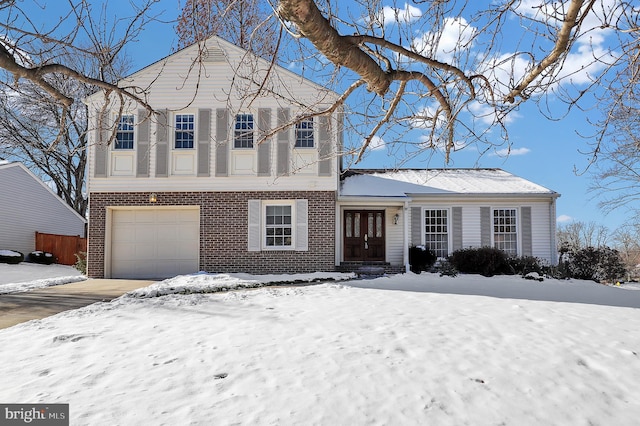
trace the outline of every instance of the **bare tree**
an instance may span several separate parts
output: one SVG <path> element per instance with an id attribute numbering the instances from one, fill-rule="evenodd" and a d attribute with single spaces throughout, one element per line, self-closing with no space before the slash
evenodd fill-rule
<path id="1" fill-rule="evenodd" d="M 179 48 L 203 41 L 212 35 L 216 35 L 265 59 L 273 59 L 277 49 L 280 29 L 268 2 L 257 0 L 186 0 L 178 19 L 176 29 L 179 39 Z"/>
<path id="2" fill-rule="evenodd" d="M 443 152 L 447 161 L 452 152 L 475 142 L 483 152 L 498 145 L 510 145 L 506 129 L 510 118 L 523 102 L 537 102 L 545 114 L 556 118 L 574 107 L 584 107 L 591 94 L 609 88 L 629 63 L 637 46 L 640 10 L 632 2 L 613 0 L 512 0 L 490 3 L 481 3 L 468 0 L 406 1 L 392 0 L 388 2 L 355 0 L 344 2 L 309 0 L 282 0 L 255 4 L 267 14 L 264 22 L 233 21 L 236 11 L 253 2 L 228 0 L 216 2 L 189 0 L 182 14 L 183 21 L 197 24 L 193 32 L 183 24 L 185 42 L 213 32 L 236 31 L 245 41 L 244 28 L 251 28 L 252 49 L 258 41 L 271 46 L 277 33 L 278 60 L 339 94 L 334 106 L 310 109 L 310 114 L 323 114 L 341 107 L 355 137 L 350 152 L 358 162 L 373 144 L 386 143 L 392 155 L 404 159 L 430 152 Z M 60 51 L 70 52 L 87 51 L 106 64 L 131 41 L 154 16 L 155 0 L 148 0 L 141 6 L 132 5 L 130 16 L 117 18 L 117 31 L 94 25 L 94 14 L 89 0 L 67 0 L 67 14 L 46 29 L 32 22 L 16 0 L 0 0 L 0 11 L 6 16 L 0 22 L 6 33 L 0 52 L 0 65 L 12 80 L 27 79 L 38 85 L 67 109 L 74 98 L 50 86 L 45 76 L 59 73 L 93 85 L 106 93 L 133 99 L 151 111 L 151 107 L 145 103 L 145 88 L 115 86 L 109 79 L 86 75 L 58 62 Z M 251 87 L 256 97 L 269 88 L 257 81 Z M 209 19 L 213 10 L 199 5 L 215 7 L 226 17 L 219 20 Z M 284 29 L 293 43 L 280 43 L 279 30 Z M 268 19 L 267 4 L 279 21 L 279 26 Z M 30 57 L 48 57 L 44 62 L 32 63 L 22 60 Z M 274 36 L 255 36 L 264 29 L 273 31 Z M 79 47 L 80 41 L 90 40 L 90 49 Z M 556 112 L 557 101 L 565 107 Z"/>
<path id="3" fill-rule="evenodd" d="M 600 125 L 602 129 L 606 129 L 601 143 L 595 146 L 594 153 L 598 161 L 594 169 L 591 189 L 595 191 L 600 199 L 599 206 L 606 211 L 610 211 L 631 206 L 640 199 L 640 43 L 639 39 L 635 47 L 635 52 L 630 61 L 630 65 L 621 76 L 616 85 L 611 85 L 607 98 L 603 100 L 607 113 Z"/>
<path id="4" fill-rule="evenodd" d="M 2 84 L 12 88 L 19 94 L 20 82 L 27 81 L 37 86 L 62 108 L 59 118 L 59 139 L 65 137 L 71 107 L 78 100 L 73 91 L 75 86 L 62 85 L 56 86 L 51 83 L 51 79 L 61 76 L 92 86 L 94 90 L 101 89 L 108 93 L 114 93 L 122 98 L 132 99 L 152 112 L 152 108 L 145 102 L 145 92 L 142 88 L 118 86 L 117 81 L 120 76 L 114 74 L 113 68 L 114 64 L 125 48 L 155 16 L 151 13 L 156 0 L 147 0 L 138 5 L 130 3 L 131 16 L 111 19 L 107 12 L 106 2 L 100 7 L 95 8 L 89 0 L 69 0 L 56 3 L 56 14 L 52 14 L 42 23 L 31 17 L 34 8 L 45 8 L 37 2 L 32 2 L 31 9 L 14 0 L 0 0 L 0 27 L 3 31 L 0 41 L 0 69 L 4 71 L 0 77 Z M 70 66 L 63 60 L 72 56 L 93 58 L 98 67 L 90 72 Z"/>
<path id="5" fill-rule="evenodd" d="M 627 280 L 636 277 L 640 274 L 640 225 L 630 226 L 632 225 L 627 225 L 616 230 L 613 235 L 613 240 L 616 248 L 620 254 L 621 259 L 624 264 L 627 271 Z"/>
<path id="6" fill-rule="evenodd" d="M 609 236 L 609 230 L 603 225 L 598 224 L 594 222 L 573 222 L 563 226 L 559 226 L 557 232 L 557 237 L 558 245 L 561 250 L 574 251 L 588 247 L 599 248 L 606 246 Z"/>

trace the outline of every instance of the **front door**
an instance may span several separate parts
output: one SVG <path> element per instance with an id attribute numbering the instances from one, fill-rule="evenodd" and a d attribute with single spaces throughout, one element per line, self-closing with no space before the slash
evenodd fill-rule
<path id="1" fill-rule="evenodd" d="M 384 226 L 385 218 L 384 210 L 345 210 L 343 220 L 344 228 L 343 232 L 344 238 L 344 261 L 385 261 L 385 230 Z"/>

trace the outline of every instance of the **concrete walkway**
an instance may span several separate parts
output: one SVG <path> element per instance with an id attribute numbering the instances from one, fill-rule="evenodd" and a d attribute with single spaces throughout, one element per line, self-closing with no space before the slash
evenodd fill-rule
<path id="1" fill-rule="evenodd" d="M 132 280 L 90 279 L 85 281 L 49 287 L 25 292 L 0 295 L 0 330 L 30 320 L 44 318 L 61 312 L 86 306 L 96 302 L 112 300 L 132 290 L 150 285 L 155 281 Z"/>

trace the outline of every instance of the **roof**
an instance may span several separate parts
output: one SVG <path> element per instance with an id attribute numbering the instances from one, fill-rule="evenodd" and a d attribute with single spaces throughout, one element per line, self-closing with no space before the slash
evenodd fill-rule
<path id="1" fill-rule="evenodd" d="M 388 171 L 384 170 L 351 170 L 346 172 L 341 183 L 341 196 L 364 197 L 394 197 L 428 195 L 529 195 L 558 197 L 559 193 L 507 172 L 501 169 L 491 169 L 408 169 Z"/>

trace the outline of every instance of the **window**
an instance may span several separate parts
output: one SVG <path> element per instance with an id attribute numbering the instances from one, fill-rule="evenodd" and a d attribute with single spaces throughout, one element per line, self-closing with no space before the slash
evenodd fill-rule
<path id="1" fill-rule="evenodd" d="M 121 150 L 130 150 L 134 148 L 134 115 L 124 115 L 119 118 L 114 149 Z"/>
<path id="2" fill-rule="evenodd" d="M 313 118 L 309 118 L 301 121 L 295 124 L 295 148 L 314 148 L 314 133 Z"/>
<path id="3" fill-rule="evenodd" d="M 495 209 L 493 212 L 494 247 L 499 249 L 510 255 L 517 256 L 517 226 L 516 209 Z"/>
<path id="4" fill-rule="evenodd" d="M 190 149 L 194 148 L 194 114 L 177 114 L 175 117 L 175 149 Z"/>
<path id="5" fill-rule="evenodd" d="M 292 205 L 266 205 L 265 228 L 265 245 L 268 247 L 292 247 Z"/>
<path id="6" fill-rule="evenodd" d="M 436 254 L 438 258 L 443 258 L 449 255 L 448 244 L 448 211 L 445 209 L 429 209 L 425 211 L 425 246 Z"/>
<path id="7" fill-rule="evenodd" d="M 253 148 L 254 142 L 254 120 L 252 114 L 237 114 L 236 117 L 234 135 L 234 148 Z"/>

